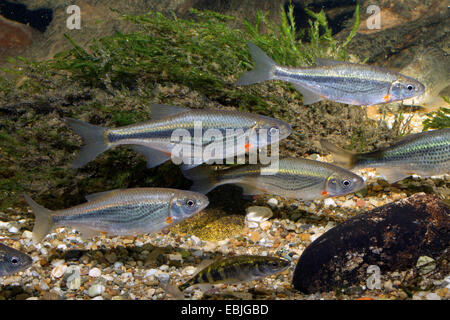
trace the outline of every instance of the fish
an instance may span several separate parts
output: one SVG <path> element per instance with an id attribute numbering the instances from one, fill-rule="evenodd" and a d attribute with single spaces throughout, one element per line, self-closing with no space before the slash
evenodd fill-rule
<path id="1" fill-rule="evenodd" d="M 76 169 L 83 166 L 108 149 L 121 145 L 130 145 L 133 149 L 146 157 L 148 168 L 153 168 L 165 162 L 175 155 L 177 160 L 188 167 L 193 167 L 202 163 L 226 158 L 242 154 L 253 148 L 260 148 L 283 139 L 290 135 L 292 130 L 289 124 L 283 121 L 266 116 L 232 110 L 199 110 L 167 105 L 150 105 L 153 120 L 118 128 L 106 128 L 89 124 L 76 119 L 66 118 L 66 121 L 76 133 L 82 137 L 85 144 L 71 166 Z M 197 154 L 187 154 L 183 157 L 183 152 L 174 152 L 186 145 L 190 150 L 197 144 L 203 148 L 222 150 L 222 154 L 218 153 L 207 156 L 203 153 Z M 173 134 L 184 132 L 195 138 L 188 141 L 181 140 L 174 142 Z M 238 139 L 246 139 L 241 148 L 235 148 Z M 200 131 L 201 136 L 196 139 L 196 132 Z M 194 128 L 201 123 L 201 129 Z M 261 134 L 265 134 L 266 139 L 261 138 Z"/>
<path id="2" fill-rule="evenodd" d="M 24 253 L 20 251 L 0 243 L 0 276 L 7 276 L 24 270 L 30 267 L 33 261 L 31 257 Z"/>
<path id="3" fill-rule="evenodd" d="M 425 112 L 430 112 L 435 111 L 441 107 L 449 108 L 450 106 L 442 97 L 445 93 L 450 84 L 450 55 L 438 48 L 434 47 L 429 47 L 420 52 L 409 65 L 400 70 L 401 73 L 409 76 L 413 76 L 419 81 L 424 84 L 426 88 L 424 93 L 418 96 L 403 101 L 403 105 L 421 106 Z"/>
<path id="4" fill-rule="evenodd" d="M 177 287 L 170 284 L 162 284 L 162 288 L 168 293 L 178 299 L 184 299 L 183 291 L 192 286 L 196 285 L 201 286 L 221 283 L 232 284 L 257 280 L 269 276 L 280 273 L 287 269 L 291 265 L 287 259 L 275 257 L 247 255 L 241 255 L 222 259 L 211 262 L 202 263 L 197 269 L 199 270 L 193 277 L 184 283 Z M 203 264 L 208 265 L 203 267 Z"/>
<path id="5" fill-rule="evenodd" d="M 450 173 L 450 128 L 443 129 L 433 130 L 409 135 L 400 138 L 387 146 L 371 152 L 363 153 L 354 153 L 344 150 L 329 142 L 323 139 L 321 141 L 322 147 L 333 154 L 335 162 L 349 169 L 375 168 L 383 175 L 390 184 L 404 179 L 414 174 L 426 177 Z"/>
<path id="6" fill-rule="evenodd" d="M 314 160 L 293 158 L 287 157 L 279 160 L 278 167 L 258 164 L 248 164 L 236 166 L 216 171 L 206 166 L 199 166 L 190 170 L 181 171 L 185 177 L 195 182 L 189 190 L 205 194 L 218 186 L 226 184 L 235 184 L 243 188 L 243 195 L 273 194 L 285 197 L 306 200 L 310 200 L 343 195 L 357 191 L 364 187 L 364 179 L 350 171 L 328 163 Z"/>
<path id="7" fill-rule="evenodd" d="M 38 243 L 55 228 L 62 227 L 69 227 L 80 231 L 82 239 L 88 239 L 103 234 L 114 236 L 133 235 L 157 232 L 164 228 L 172 226 L 190 217 L 204 209 L 210 203 L 205 195 L 189 191 L 165 188 L 132 188 L 130 189 L 117 189 L 93 194 L 86 196 L 87 202 L 67 209 L 52 211 L 41 206 L 24 193 L 24 198 L 32 209 L 36 218 L 32 236 L 34 243 Z"/>
<path id="8" fill-rule="evenodd" d="M 303 96 L 303 104 L 308 105 L 321 101 L 325 99 L 346 104 L 367 106 L 388 103 L 414 97 L 423 93 L 425 89 L 424 85 L 415 79 L 381 67 L 317 58 L 315 67 L 292 68 L 278 65 L 253 43 L 249 42 L 248 47 L 256 67 L 242 76 L 236 83 L 239 87 L 269 80 L 281 80 L 291 83 Z"/>

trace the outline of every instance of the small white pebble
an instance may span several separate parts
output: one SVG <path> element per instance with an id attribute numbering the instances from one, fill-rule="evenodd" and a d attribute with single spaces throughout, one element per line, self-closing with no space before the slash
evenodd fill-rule
<path id="1" fill-rule="evenodd" d="M 8 232 L 13 233 L 18 233 L 19 229 L 15 226 L 12 226 L 8 228 Z"/>
<path id="2" fill-rule="evenodd" d="M 326 198 L 324 201 L 324 206 L 327 207 L 335 207 L 337 206 L 333 198 Z"/>
<path id="3" fill-rule="evenodd" d="M 425 296 L 426 300 L 441 300 L 441 298 L 438 294 L 434 293 L 429 293 Z"/>
<path id="4" fill-rule="evenodd" d="M 101 270 L 98 268 L 93 268 L 89 270 L 89 276 L 95 278 L 100 277 L 101 275 Z"/>
<path id="5" fill-rule="evenodd" d="M 54 267 L 55 268 L 51 271 L 51 275 L 55 278 L 59 278 L 63 276 L 67 268 L 67 265 L 63 264 L 61 264 Z"/>
<path id="6" fill-rule="evenodd" d="M 277 207 L 278 203 L 278 200 L 274 198 L 270 198 L 267 202 L 267 204 L 271 206 L 272 207 Z"/>
<path id="7" fill-rule="evenodd" d="M 103 285 L 99 284 L 95 284 L 91 286 L 88 291 L 88 295 L 92 298 L 100 295 L 105 291 L 105 287 Z"/>
<path id="8" fill-rule="evenodd" d="M 31 232 L 27 230 L 26 230 L 22 233 L 22 237 L 28 239 L 32 239 L 32 232 Z"/>

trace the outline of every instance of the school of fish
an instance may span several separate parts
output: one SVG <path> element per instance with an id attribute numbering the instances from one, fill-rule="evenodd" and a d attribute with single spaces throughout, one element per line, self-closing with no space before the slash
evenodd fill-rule
<path id="1" fill-rule="evenodd" d="M 371 167 L 379 169 L 391 183 L 414 174 L 428 176 L 450 173 L 450 128 L 419 133 L 406 136 L 388 146 L 372 152 L 357 154 L 344 150 L 325 140 L 321 141 L 323 147 L 334 154 L 336 164 L 297 158 L 280 158 L 274 165 L 246 164 L 214 170 L 210 163 L 231 156 L 239 156 L 280 141 L 291 135 L 292 129 L 288 123 L 274 118 L 245 112 L 225 110 L 192 109 L 176 106 L 155 104 L 150 106 L 152 120 L 117 128 L 109 128 L 91 124 L 72 118 L 65 118 L 66 123 L 83 139 L 84 144 L 72 164 L 75 169 L 85 165 L 109 149 L 127 144 L 146 157 L 147 167 L 151 168 L 178 157 L 185 177 L 193 181 L 190 191 L 166 188 L 139 188 L 110 190 L 86 196 L 87 202 L 70 208 L 52 211 L 38 204 L 28 195 L 23 195 L 34 214 L 33 242 L 37 244 L 56 228 L 69 227 L 79 231 L 83 240 L 102 234 L 113 236 L 132 235 L 157 232 L 190 218 L 205 209 L 209 203 L 207 193 L 223 184 L 234 184 L 242 187 L 244 195 L 272 194 L 294 199 L 309 200 L 346 195 L 362 189 L 365 184 L 363 178 L 349 170 Z M 253 43 L 247 45 L 255 64 L 254 69 L 244 74 L 237 82 L 238 87 L 270 80 L 288 81 L 302 94 L 304 106 L 326 99 L 341 103 L 364 106 L 389 103 L 416 97 L 425 94 L 425 85 L 410 76 L 378 67 L 317 58 L 317 67 L 292 68 L 278 65 Z M 184 299 L 183 291 L 193 285 L 245 282 L 280 273 L 290 267 L 290 261 L 276 257 L 243 255 L 225 258 L 197 268 L 198 272 L 188 281 L 178 286 L 162 283 L 164 290 L 176 298 Z M 0 244 L 0 276 L 6 276 L 24 270 L 32 265 L 32 258 L 17 250 Z M 179 153 L 175 154 L 175 150 L 193 150 L 197 146 L 216 150 L 211 154 Z M 184 133 L 192 139 L 172 140 L 176 132 Z M 207 135 L 213 129 L 215 135 Z"/>

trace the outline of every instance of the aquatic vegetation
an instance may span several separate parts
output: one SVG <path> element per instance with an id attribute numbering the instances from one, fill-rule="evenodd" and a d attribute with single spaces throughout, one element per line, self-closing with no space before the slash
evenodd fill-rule
<path id="1" fill-rule="evenodd" d="M 439 110 L 432 112 L 426 116 L 429 117 L 423 121 L 423 131 L 425 131 L 429 129 L 436 129 L 449 128 L 450 126 L 450 108 L 440 108 Z M 444 100 L 448 103 L 450 103 L 448 97 L 444 97 Z"/>
<path id="2" fill-rule="evenodd" d="M 174 17 L 167 17 L 158 12 L 137 16 L 122 14 L 122 18 L 139 26 L 139 32 L 125 34 L 119 33 L 99 39 L 94 39 L 88 49 L 82 48 L 67 35 L 67 39 L 74 45 L 73 49 L 58 54 L 51 60 L 43 62 L 32 62 L 20 57 L 15 64 L 23 64 L 24 70 L 7 70 L 20 75 L 26 75 L 29 79 L 22 80 L 21 87 L 35 92 L 46 90 L 58 74 L 66 80 L 77 82 L 81 81 L 85 86 L 101 88 L 113 94 L 119 88 L 136 89 L 146 92 L 153 90 L 156 82 L 167 82 L 181 84 L 199 91 L 212 99 L 229 104 L 237 102 L 240 106 L 246 109 L 256 108 L 267 111 L 268 103 L 248 90 L 236 90 L 229 78 L 248 68 L 251 62 L 246 45 L 249 40 L 260 46 L 273 57 L 275 61 L 281 64 L 296 66 L 312 64 L 315 58 L 321 56 L 345 60 L 349 57 L 345 51 L 345 46 L 356 33 L 352 32 L 343 44 L 332 38 L 323 10 L 318 14 L 308 11 L 311 16 L 309 35 L 311 39 L 310 43 L 301 42 L 301 33 L 296 30 L 292 4 L 287 13 L 281 9 L 281 24 L 278 26 L 267 20 L 265 14 L 258 10 L 255 25 L 245 21 L 245 30 L 233 28 L 226 23 L 236 18 L 208 11 L 191 10 L 197 19 L 185 20 Z M 354 31 L 359 24 L 359 6 L 356 8 Z M 268 32 L 261 32 L 263 25 Z M 319 32 L 322 27 L 325 33 Z M 30 74 L 36 75 L 33 80 Z"/>
<path id="3" fill-rule="evenodd" d="M 96 124 L 117 127 L 144 121 L 152 118 L 147 105 L 154 102 L 169 103 L 182 98 L 188 106 L 194 101 L 204 102 L 208 106 L 230 106 L 292 122 L 292 113 L 285 106 L 299 100 L 300 95 L 287 84 L 280 84 L 276 90 L 268 89 L 263 86 L 256 88 L 237 88 L 234 83 L 240 74 L 251 68 L 251 59 L 247 47 L 247 41 L 252 41 L 272 55 L 277 62 L 294 66 L 311 64 L 317 56 L 347 60 L 345 44 L 331 38 L 322 12 L 312 17 L 309 33 L 311 42 L 305 42 L 294 24 L 292 5 L 287 12 L 281 11 L 281 24 L 277 25 L 266 19 L 264 13 L 258 11 L 256 24 L 245 23 L 242 30 L 228 25 L 236 18 L 207 11 L 191 10 L 196 19 L 186 20 L 153 12 L 141 16 L 122 15 L 122 18 L 139 27 L 138 31 L 126 34 L 120 33 L 93 40 L 89 48 L 83 48 L 67 36 L 73 45 L 73 49 L 59 53 L 50 61 L 36 62 L 20 57 L 8 61 L 12 64 L 0 71 L 8 75 L 0 78 L 0 99 L 2 106 L 0 110 L 5 116 L 2 120 L 2 130 L 9 138 L 0 140 L 2 174 L 0 181 L 2 188 L 0 195 L 2 209 L 22 202 L 21 192 L 33 193 L 38 189 L 40 194 L 36 199 L 51 208 L 66 207 L 83 201 L 83 195 L 107 189 L 144 186 L 163 185 L 184 189 L 188 183 L 171 163 L 152 170 L 146 169 L 145 159 L 127 148 L 117 148 L 76 173 L 68 167 L 81 142 L 62 120 L 63 115 Z M 353 118 L 362 116 L 358 110 L 346 110 L 343 121 L 335 118 L 342 113 L 342 108 L 325 106 L 321 107 L 314 106 L 295 116 L 300 122 L 303 117 L 312 122 L 323 118 L 323 109 L 332 112 L 325 121 L 333 121 L 341 127 Z M 294 136 L 300 148 L 308 148 L 308 135 L 297 129 Z M 358 7 L 355 16 L 355 29 L 359 21 Z M 375 125 L 367 125 L 361 130 L 375 129 Z M 345 133 L 354 131 L 350 125 Z M 351 41 L 351 33 L 346 42 Z"/>

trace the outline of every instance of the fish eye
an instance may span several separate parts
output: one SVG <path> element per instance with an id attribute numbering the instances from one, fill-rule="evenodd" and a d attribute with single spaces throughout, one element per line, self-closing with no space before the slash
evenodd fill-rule
<path id="1" fill-rule="evenodd" d="M 342 185 L 345 187 L 349 187 L 351 185 L 351 181 L 346 179 L 342 181 Z"/>
<path id="2" fill-rule="evenodd" d="M 412 90 L 415 88 L 411 85 L 407 85 L 407 90 L 411 91 Z"/>
<path id="3" fill-rule="evenodd" d="M 186 201 L 186 205 L 191 208 L 194 207 L 196 202 L 194 201 L 196 200 L 189 199 L 187 200 Z"/>
<path id="4" fill-rule="evenodd" d="M 11 261 L 12 264 L 17 264 L 19 261 L 20 260 L 16 257 L 12 257 L 10 261 Z"/>
<path id="5" fill-rule="evenodd" d="M 279 133 L 279 128 L 275 126 L 273 127 L 271 127 L 268 132 L 270 136 L 272 136 L 278 133 Z"/>
<path id="6" fill-rule="evenodd" d="M 278 264 L 274 261 L 272 262 L 271 263 L 272 268 L 273 267 L 277 267 Z"/>

